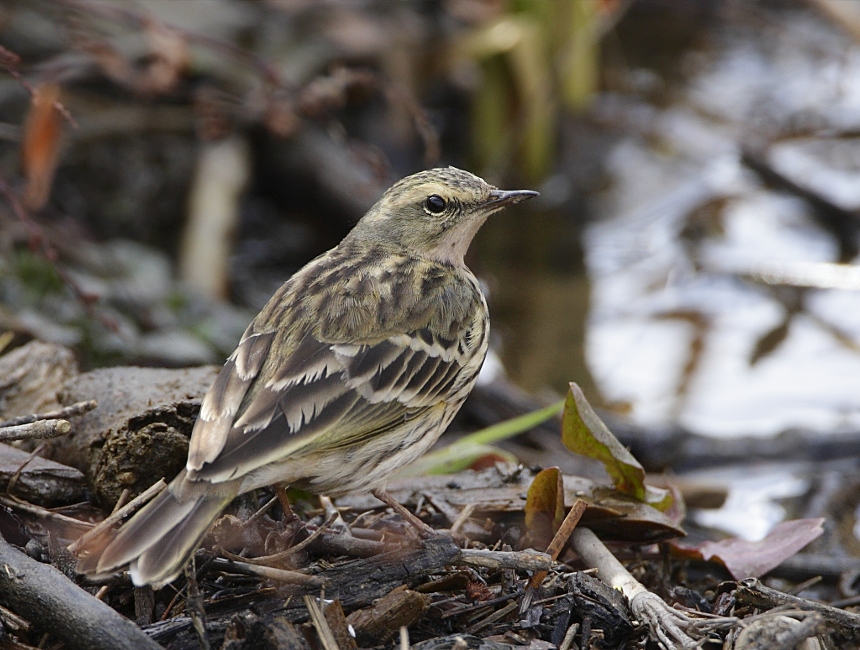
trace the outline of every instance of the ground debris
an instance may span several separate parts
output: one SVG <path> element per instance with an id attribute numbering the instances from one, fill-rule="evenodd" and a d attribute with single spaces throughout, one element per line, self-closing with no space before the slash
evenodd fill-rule
<path id="1" fill-rule="evenodd" d="M 51 441 L 46 454 L 78 468 L 86 475 L 90 488 L 99 503 L 111 508 L 126 488 L 132 498 L 150 486 L 153 477 L 172 478 L 185 464 L 188 440 L 203 396 L 216 375 L 217 368 L 212 365 L 197 368 L 179 369 L 116 367 L 96 370 L 77 376 L 67 383 L 59 395 L 63 403 L 70 404 L 94 398 L 99 404 L 97 408 L 71 420 L 73 431 L 71 435 Z"/>
<path id="2" fill-rule="evenodd" d="M 411 590 L 404 586 L 400 586 L 385 596 L 375 601 L 368 607 L 357 610 L 347 617 L 346 622 L 353 627 L 357 641 L 364 644 L 376 642 L 386 642 L 403 626 L 408 627 L 426 612 L 431 603 L 431 598 L 427 595 Z"/>

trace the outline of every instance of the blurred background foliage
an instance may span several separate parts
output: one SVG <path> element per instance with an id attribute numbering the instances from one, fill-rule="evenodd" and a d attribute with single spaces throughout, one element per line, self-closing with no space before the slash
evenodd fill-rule
<path id="1" fill-rule="evenodd" d="M 560 394 L 575 380 L 590 399 L 643 422 L 694 422 L 703 429 L 724 418 L 726 393 L 746 404 L 735 428 L 757 427 L 752 395 L 776 413 L 771 430 L 809 421 L 804 413 L 829 411 L 827 428 L 856 419 L 857 405 L 804 392 L 811 405 L 785 410 L 779 379 L 798 367 L 822 376 L 852 374 L 860 324 L 848 318 L 851 287 L 834 290 L 813 278 L 797 283 L 798 269 L 780 267 L 777 281 L 764 279 L 763 263 L 842 264 L 834 272 L 849 271 L 858 250 L 856 184 L 858 107 L 853 73 L 858 17 L 836 0 L 138 0 L 7 0 L 0 5 L 0 316 L 0 330 L 16 332 L 16 343 L 35 337 L 75 346 L 85 367 L 123 362 L 173 366 L 222 361 L 247 323 L 288 275 L 339 240 L 393 180 L 428 166 L 452 164 L 472 170 L 499 186 L 538 188 L 541 199 L 494 217 L 475 241 L 468 260 L 485 284 L 493 316 L 493 351 L 486 378 L 505 372 L 530 392 Z"/>
<path id="2" fill-rule="evenodd" d="M 426 166 L 456 163 L 500 184 L 535 187 L 545 182 L 559 165 L 563 116 L 584 110 L 598 87 L 601 37 L 631 4 L 612 0 L 560 0 L 556 2 L 509 2 L 498 0 L 303 2 L 299 0 L 143 0 L 136 2 L 99 2 L 87 0 L 8 1 L 0 7 L 0 61 L 7 73 L 0 81 L 0 165 L 4 194 L 2 326 L 22 334 L 76 345 L 88 366 L 125 361 L 174 365 L 220 360 L 231 348 L 243 325 L 290 272 L 338 240 L 392 181 Z M 519 248 L 502 267 L 559 265 L 545 259 L 545 234 L 577 228 L 578 218 L 537 208 L 533 244 L 520 237 L 512 222 L 474 256 L 494 284 L 491 268 L 510 247 Z M 553 256 L 580 259 L 572 235 Z M 547 383 L 566 387 L 568 369 Z"/>

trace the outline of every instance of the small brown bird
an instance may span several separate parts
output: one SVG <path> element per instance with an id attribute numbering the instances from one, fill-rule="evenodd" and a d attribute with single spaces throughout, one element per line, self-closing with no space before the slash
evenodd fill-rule
<path id="1" fill-rule="evenodd" d="M 357 490 L 370 490 L 390 502 L 382 487 L 395 470 L 425 453 L 444 431 L 472 389 L 488 349 L 488 309 L 477 280 L 464 263 L 464 255 L 475 234 L 490 214 L 538 194 L 532 191 L 501 191 L 470 173 L 451 167 L 421 172 L 399 181 L 383 195 L 338 246 L 311 261 L 283 285 L 249 326 L 206 395 L 191 437 L 187 465 L 165 490 L 123 526 L 107 546 L 83 546 L 78 571 L 94 576 L 128 566 L 134 584 L 161 587 L 179 574 L 213 522 L 237 495 L 272 484 L 291 485 L 314 493 L 335 496 Z"/>

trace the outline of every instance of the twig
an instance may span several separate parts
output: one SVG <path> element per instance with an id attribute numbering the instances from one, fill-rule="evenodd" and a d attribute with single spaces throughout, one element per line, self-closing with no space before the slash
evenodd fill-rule
<path id="1" fill-rule="evenodd" d="M 857 638 L 860 634 L 860 615 L 785 593 L 768 587 L 755 578 L 749 578 L 738 583 L 738 588 L 735 593 L 735 597 L 739 603 L 760 607 L 771 608 L 783 605 L 789 605 L 796 609 L 816 612 L 822 615 L 842 634 L 850 638 Z"/>
<path id="2" fill-rule="evenodd" d="M 559 646 L 558 650 L 570 650 L 573 646 L 575 636 L 579 630 L 579 622 L 571 624 L 566 633 L 562 642 Z"/>
<path id="3" fill-rule="evenodd" d="M 357 538 L 348 535 L 329 533 L 324 533 L 315 540 L 314 549 L 318 549 L 332 553 L 356 557 L 371 557 L 379 554 L 385 551 L 386 547 L 386 543 L 378 541 Z"/>
<path id="4" fill-rule="evenodd" d="M 74 553 L 82 546 L 111 528 L 128 514 L 134 511 L 161 492 L 167 485 L 163 478 L 157 482 L 124 506 L 110 515 L 92 529 L 73 542 L 67 547 L 70 552 Z"/>
<path id="5" fill-rule="evenodd" d="M 299 572 L 254 564 L 244 561 L 232 559 L 221 559 L 217 558 L 212 561 L 212 566 L 217 569 L 261 577 L 284 583 L 313 587 L 324 587 L 327 581 L 323 578 Z M 218 551 L 223 554 L 223 548 Z"/>
<path id="6" fill-rule="evenodd" d="M 36 95 L 36 90 L 21 74 L 17 68 L 21 61 L 20 56 L 4 47 L 0 45 L 0 66 L 4 67 L 10 76 L 18 82 L 27 92 L 32 97 Z M 58 111 L 73 128 L 79 128 L 78 124 L 70 113 L 61 102 L 57 100 L 52 103 L 53 108 Z"/>
<path id="7" fill-rule="evenodd" d="M 319 605 L 313 597 L 309 596 L 304 596 L 304 601 L 310 615 L 311 621 L 316 630 L 322 646 L 324 650 L 339 650 L 334 634 L 325 618 Z"/>
<path id="8" fill-rule="evenodd" d="M 462 549 L 452 564 L 497 569 L 507 568 L 528 571 L 534 571 L 549 570 L 552 566 L 552 560 L 549 555 L 532 550 L 520 551 L 497 551 L 474 549 Z"/>
<path id="9" fill-rule="evenodd" d="M 43 442 L 37 446 L 21 464 L 9 480 L 6 487 L 6 492 L 11 496 L 17 483 L 18 482 L 23 471 L 29 463 L 37 457 L 44 450 L 47 443 Z"/>
<path id="10" fill-rule="evenodd" d="M 85 400 L 60 409 L 41 414 L 34 414 L 19 416 L 6 421 L 0 422 L 0 428 L 3 428 L 27 424 L 40 420 L 61 419 L 81 415 L 96 408 L 98 404 L 96 400 Z"/>
<path id="11" fill-rule="evenodd" d="M 190 618 L 197 637 L 198 643 L 201 650 L 210 650 L 211 647 L 206 628 L 206 621 L 202 595 L 199 590 L 196 575 L 196 563 L 193 555 L 190 561 L 185 568 L 185 575 L 187 583 L 186 610 Z"/>
<path id="12" fill-rule="evenodd" d="M 397 501 L 383 489 L 376 489 L 372 491 L 373 496 L 381 501 L 390 507 L 418 531 L 421 536 L 433 536 L 437 534 L 435 530 L 410 511 Z"/>
<path id="13" fill-rule="evenodd" d="M 4 505 L 8 507 L 26 512 L 37 516 L 55 519 L 70 524 L 87 528 L 92 528 L 94 524 L 67 516 L 17 498 L 11 495 L 5 494 L 0 494 L 0 505 Z"/>
<path id="14" fill-rule="evenodd" d="M 0 605 L 0 620 L 2 620 L 4 627 L 12 631 L 25 631 L 29 630 L 30 624 L 27 620 L 22 618 L 10 610 Z"/>
<path id="15" fill-rule="evenodd" d="M 253 515 L 243 522 L 243 525 L 246 527 L 250 526 L 263 516 L 278 500 L 278 495 L 272 497 L 269 501 L 257 510 Z"/>
<path id="16" fill-rule="evenodd" d="M 466 522 L 472 515 L 476 508 L 476 504 L 467 504 L 451 526 L 450 531 L 451 534 L 455 534 Z"/>
<path id="17" fill-rule="evenodd" d="M 547 552 L 551 557 L 554 562 L 562 549 L 567 543 L 573 531 L 587 508 L 587 502 L 582 499 L 577 499 L 573 505 L 553 538 L 547 548 Z M 539 571 L 535 573 L 530 582 L 530 587 L 536 589 L 543 581 L 547 577 L 548 571 Z"/>
<path id="18" fill-rule="evenodd" d="M 10 426 L 0 427 L 0 442 L 28 439 L 48 439 L 58 437 L 66 434 L 71 431 L 71 425 L 66 419 L 49 419 L 23 424 Z"/>
<path id="19" fill-rule="evenodd" d="M 479 621 L 466 630 L 466 634 L 474 634 L 503 618 L 518 608 L 516 601 L 512 601 L 504 607 L 494 612 L 485 618 Z"/>
<path id="20" fill-rule="evenodd" d="M 115 504 L 113 510 L 112 508 L 111 514 L 115 514 L 122 508 L 126 505 L 130 492 L 129 488 L 124 488 Z"/>
<path id="21" fill-rule="evenodd" d="M 472 605 L 467 605 L 461 608 L 451 610 L 444 612 L 441 616 L 441 620 L 455 616 L 459 616 L 503 602 L 518 598 L 523 595 L 524 590 L 517 590 L 517 591 L 479 602 Z"/>
<path id="22" fill-rule="evenodd" d="M 576 551 L 587 566 L 596 568 L 598 577 L 611 587 L 620 590 L 628 599 L 632 610 L 637 619 L 647 624 L 654 639 L 665 648 L 698 648 L 698 642 L 684 631 L 690 627 L 691 619 L 683 613 L 671 608 L 661 599 L 636 580 L 590 529 L 581 527 L 574 530 L 571 536 L 572 543 Z"/>

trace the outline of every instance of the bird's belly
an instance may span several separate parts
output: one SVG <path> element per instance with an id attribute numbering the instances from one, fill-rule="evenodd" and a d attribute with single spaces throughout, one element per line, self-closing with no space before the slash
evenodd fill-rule
<path id="1" fill-rule="evenodd" d="M 428 418 L 420 418 L 408 423 L 410 429 L 393 431 L 339 450 L 330 449 L 296 456 L 266 466 L 254 471 L 243 484 L 242 492 L 272 484 L 283 483 L 318 494 L 336 497 L 354 491 L 369 491 L 384 485 L 399 468 L 414 461 L 430 449 L 450 423 L 463 402 L 448 403 L 441 418 L 436 414 Z"/>

